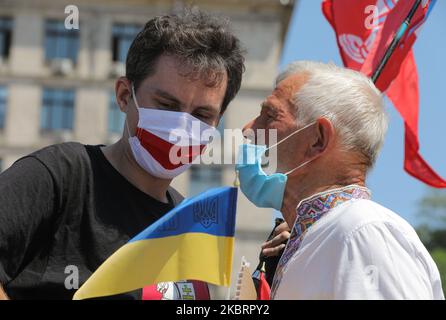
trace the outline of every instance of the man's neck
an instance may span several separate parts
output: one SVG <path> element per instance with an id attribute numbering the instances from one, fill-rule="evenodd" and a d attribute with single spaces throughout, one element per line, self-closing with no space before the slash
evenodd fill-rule
<path id="1" fill-rule="evenodd" d="M 284 195 L 283 203 L 281 212 L 289 227 L 292 227 L 295 222 L 297 214 L 296 210 L 298 205 L 301 201 L 318 193 L 333 189 L 342 187 L 353 184 L 361 186 L 365 186 L 365 176 L 359 172 L 352 170 L 351 173 L 341 178 L 339 176 L 333 177 L 325 176 L 325 177 L 313 175 L 311 176 L 293 176 L 289 177 L 287 183 Z"/>
<path id="2" fill-rule="evenodd" d="M 153 176 L 148 173 L 138 165 L 134 158 L 129 145 L 125 140 L 121 139 L 119 141 L 109 146 L 103 147 L 101 149 L 107 159 L 116 170 L 138 189 L 156 199 L 162 202 L 168 203 L 167 190 L 171 182 L 171 179 L 161 179 Z"/>

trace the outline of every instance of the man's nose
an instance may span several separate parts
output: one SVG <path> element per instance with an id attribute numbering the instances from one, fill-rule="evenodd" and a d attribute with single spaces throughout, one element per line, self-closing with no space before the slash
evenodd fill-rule
<path id="1" fill-rule="evenodd" d="M 249 122 L 243 127 L 242 132 L 244 137 L 247 138 L 252 137 L 252 135 L 254 128 L 253 129 L 254 124 L 254 120 L 252 120 Z"/>

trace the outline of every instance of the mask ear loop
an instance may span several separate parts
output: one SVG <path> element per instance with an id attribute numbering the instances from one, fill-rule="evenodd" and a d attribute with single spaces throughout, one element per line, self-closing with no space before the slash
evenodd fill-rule
<path id="1" fill-rule="evenodd" d="M 133 137 L 132 136 L 129 129 L 128 122 L 127 118 L 126 117 L 125 125 L 128 135 L 129 138 Z"/>
<path id="2" fill-rule="evenodd" d="M 303 127 L 296 130 L 284 138 L 272 145 L 265 149 L 265 153 L 268 150 L 273 148 L 277 146 L 284 141 L 290 137 L 300 132 L 316 123 L 318 121 L 314 121 L 308 124 Z M 300 166 L 284 174 L 287 175 L 295 170 L 297 170 Z M 305 165 L 306 163 L 302 164 Z"/>
<path id="3" fill-rule="evenodd" d="M 315 159 L 310 159 L 312 160 L 309 160 L 305 162 L 285 173 L 283 174 L 287 176 L 300 168 L 306 165 Z"/>
<path id="4" fill-rule="evenodd" d="M 265 152 L 270 149 L 275 147 L 290 137 L 298 133 L 316 123 L 318 121 L 314 121 L 310 123 L 299 129 L 298 129 L 284 138 L 282 139 L 278 142 L 272 145 L 265 149 Z M 314 159 L 311 159 L 290 170 L 283 174 L 287 176 L 295 171 L 311 162 Z M 238 170 L 235 171 L 236 175 L 233 184 L 234 187 L 240 187 L 239 174 Z M 325 118 L 326 115 L 321 116 Z"/>
<path id="5" fill-rule="evenodd" d="M 134 89 L 134 85 L 132 82 L 132 97 L 136 107 L 138 108 L 136 109 L 139 109 L 139 105 L 136 98 L 136 94 Z"/>
<path id="6" fill-rule="evenodd" d="M 273 148 L 277 146 L 283 142 L 290 137 L 300 132 L 316 123 L 316 121 L 315 121 L 308 124 L 303 127 L 296 130 L 284 138 L 272 145 L 268 147 L 265 151 L 266 151 Z"/>
<path id="7" fill-rule="evenodd" d="M 137 101 L 135 92 L 134 87 L 134 86 L 133 82 L 131 87 L 132 93 L 132 98 L 135 104 L 138 113 L 139 115 L 139 106 Z M 126 117 L 126 119 L 125 124 L 129 139 L 131 136 L 132 138 L 132 136 L 129 129 L 128 122 L 128 117 Z"/>
<path id="8" fill-rule="evenodd" d="M 278 142 L 267 148 L 266 150 L 268 150 L 274 147 L 275 147 L 281 143 L 285 140 L 292 136 L 318 122 L 316 121 L 314 121 L 310 123 L 288 135 L 288 136 L 282 139 Z M 290 174 L 314 160 L 315 159 L 311 159 L 299 165 L 293 169 L 290 170 L 285 173 L 283 174 L 287 176 Z M 321 116 L 324 117 L 325 117 L 325 115 Z"/>

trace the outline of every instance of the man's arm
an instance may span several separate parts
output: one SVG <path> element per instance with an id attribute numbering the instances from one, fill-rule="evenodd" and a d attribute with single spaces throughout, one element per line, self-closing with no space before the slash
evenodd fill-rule
<path id="1" fill-rule="evenodd" d="M 55 194 L 53 179 L 46 166 L 39 160 L 31 156 L 20 159 L 0 175 L 0 282 L 1 286 L 0 299 L 7 297 L 4 290 L 33 259 L 44 243 L 42 239 L 47 238 L 52 229 Z"/>

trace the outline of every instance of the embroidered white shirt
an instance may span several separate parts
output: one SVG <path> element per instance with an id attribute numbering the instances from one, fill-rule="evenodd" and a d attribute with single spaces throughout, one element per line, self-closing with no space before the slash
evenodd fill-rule
<path id="1" fill-rule="evenodd" d="M 310 227 L 304 234 L 299 247 L 291 256 L 283 267 L 281 276 L 274 294 L 274 299 L 444 299 L 438 268 L 413 229 L 406 221 L 390 210 L 370 200 L 364 199 L 351 199 L 336 206 Z"/>

